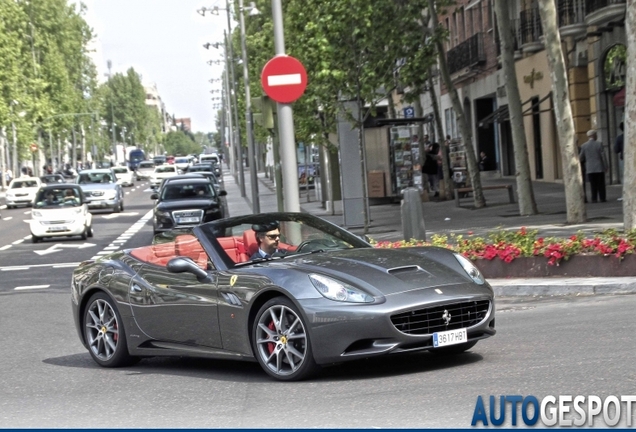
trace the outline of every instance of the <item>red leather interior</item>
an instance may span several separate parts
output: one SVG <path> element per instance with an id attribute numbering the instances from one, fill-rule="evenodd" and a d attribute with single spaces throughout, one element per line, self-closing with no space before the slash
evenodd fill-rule
<path id="1" fill-rule="evenodd" d="M 246 229 L 243 234 L 243 242 L 245 246 L 245 249 L 249 259 L 253 254 L 257 252 L 258 248 L 258 244 L 256 238 L 256 232 L 250 229 Z"/>
<path id="2" fill-rule="evenodd" d="M 246 252 L 245 246 L 241 240 L 237 237 L 224 237 L 220 238 L 217 238 L 221 246 L 232 260 L 236 263 L 248 261 L 249 260 L 249 256 Z"/>
<path id="3" fill-rule="evenodd" d="M 197 265 L 203 269 L 207 269 L 208 258 L 207 254 L 194 236 L 190 235 L 184 235 L 176 237 L 175 242 L 170 242 L 137 248 L 131 251 L 131 256 L 141 261 L 160 266 L 166 266 L 170 259 L 179 256 L 183 256 L 191 258 Z"/>

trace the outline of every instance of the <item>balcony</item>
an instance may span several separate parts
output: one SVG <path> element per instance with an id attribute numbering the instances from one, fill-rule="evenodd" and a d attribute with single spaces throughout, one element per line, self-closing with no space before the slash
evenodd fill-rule
<path id="1" fill-rule="evenodd" d="M 514 56 L 515 60 L 521 58 L 522 54 L 520 48 L 519 18 L 518 19 L 510 20 L 511 30 L 512 31 Z M 495 28 L 496 40 L 496 53 L 499 58 L 501 55 L 501 40 L 500 40 L 498 27 Z"/>
<path id="2" fill-rule="evenodd" d="M 584 35 L 587 29 L 587 25 L 585 21 L 586 9 L 585 0 L 557 0 L 557 7 L 558 21 L 561 37 L 566 37 L 570 36 L 575 37 Z"/>
<path id="3" fill-rule="evenodd" d="M 542 50 L 543 48 L 543 43 L 540 38 L 542 37 L 543 33 L 538 7 L 536 6 L 529 9 L 520 11 L 520 24 L 521 46 L 522 51 L 526 53 L 530 53 Z"/>
<path id="4" fill-rule="evenodd" d="M 452 49 L 448 51 L 447 58 L 449 73 L 452 74 L 468 69 L 472 69 L 476 66 L 485 63 L 486 59 L 484 48 L 484 34 L 480 31 L 469 38 Z"/>
<path id="5" fill-rule="evenodd" d="M 585 19 L 587 26 L 602 26 L 616 20 L 624 20 L 626 11 L 626 0 L 585 0 L 586 15 Z"/>

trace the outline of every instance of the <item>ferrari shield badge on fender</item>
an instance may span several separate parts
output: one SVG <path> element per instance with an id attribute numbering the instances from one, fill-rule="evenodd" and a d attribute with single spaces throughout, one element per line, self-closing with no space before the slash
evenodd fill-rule
<path id="1" fill-rule="evenodd" d="M 230 282 L 230 286 L 232 286 L 232 288 L 235 284 L 237 279 L 237 275 L 233 275 L 232 277 L 231 275 Z"/>

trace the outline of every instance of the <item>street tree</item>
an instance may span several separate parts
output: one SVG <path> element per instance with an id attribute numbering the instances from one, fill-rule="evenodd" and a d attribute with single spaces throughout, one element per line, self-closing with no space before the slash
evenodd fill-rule
<path id="1" fill-rule="evenodd" d="M 574 136 L 574 124 L 569 95 L 567 72 L 557 20 L 555 0 L 539 0 L 539 9 L 544 36 L 544 40 L 552 84 L 552 90 L 555 96 L 555 116 L 564 175 L 564 179 L 567 219 L 567 223 L 581 223 L 586 221 L 586 210 L 584 204 L 584 195 L 581 168 Z"/>
<path id="2" fill-rule="evenodd" d="M 513 143 L 516 172 L 516 180 L 520 214 L 523 216 L 534 215 L 538 212 L 531 181 L 529 160 L 523 118 L 522 107 L 515 67 L 513 38 L 514 38 L 509 11 L 509 0 L 495 0 L 495 8 L 501 46 L 502 69 L 508 101 Z"/>
<path id="3" fill-rule="evenodd" d="M 476 157 L 475 151 L 473 147 L 472 129 L 468 122 L 456 88 L 451 79 L 447 62 L 446 51 L 442 42 L 443 38 L 438 36 L 434 38 L 438 56 L 440 73 L 448 92 L 460 127 L 466 158 L 468 174 L 470 178 L 473 190 L 474 204 L 475 208 L 481 208 L 486 205 L 481 184 L 481 180 Z M 444 28 L 440 25 L 438 17 L 437 7 L 442 7 L 448 4 L 448 1 L 442 1 L 428 0 L 429 5 L 428 12 L 433 33 L 437 35 L 442 34 L 446 34 Z"/>
<path id="4" fill-rule="evenodd" d="M 636 0 L 628 0 L 626 6 L 627 13 L 626 20 L 627 50 L 626 92 L 625 107 L 624 136 L 624 142 L 628 144 L 624 146 L 623 204 L 624 224 L 624 230 L 632 230 L 636 228 L 636 147 L 632 144 L 636 135 Z"/>

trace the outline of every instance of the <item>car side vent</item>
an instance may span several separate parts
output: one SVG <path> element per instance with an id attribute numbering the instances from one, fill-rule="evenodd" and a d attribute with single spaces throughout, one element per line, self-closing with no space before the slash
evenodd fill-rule
<path id="1" fill-rule="evenodd" d="M 389 274 L 396 275 L 400 274 L 417 272 L 424 271 L 422 268 L 416 265 L 411 265 L 413 266 L 408 266 L 392 268 L 387 270 Z"/>
<path id="2" fill-rule="evenodd" d="M 221 294 L 224 300 L 228 303 L 235 306 L 242 306 L 242 302 L 241 301 L 234 293 L 222 292 L 221 293 Z"/>

